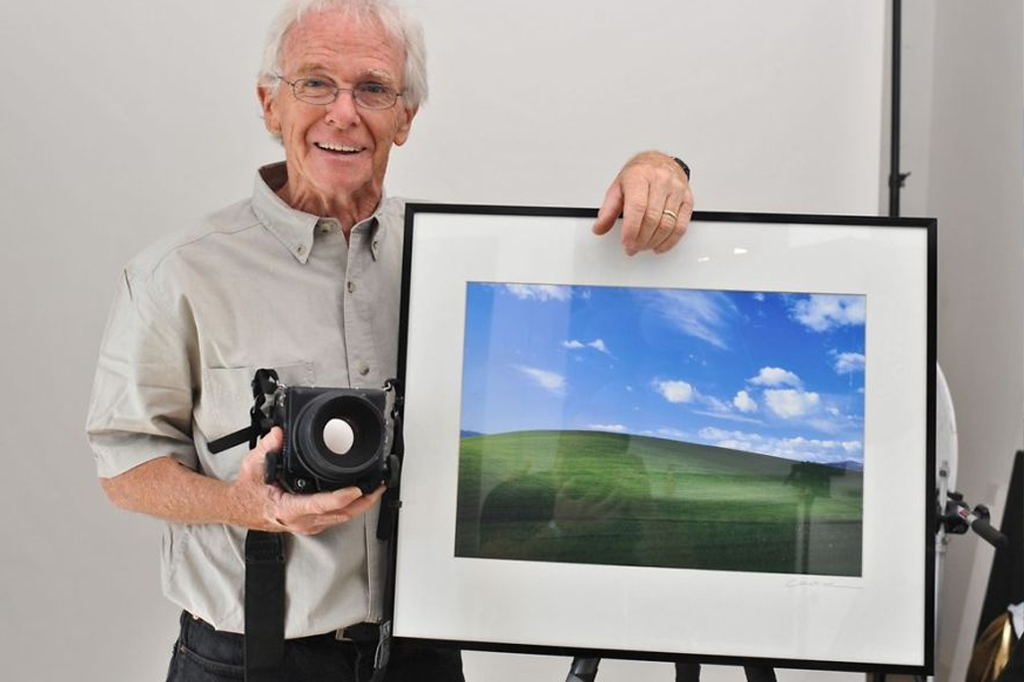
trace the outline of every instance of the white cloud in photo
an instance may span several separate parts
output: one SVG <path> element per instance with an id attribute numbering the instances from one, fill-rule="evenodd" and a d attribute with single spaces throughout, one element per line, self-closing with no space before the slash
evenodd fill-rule
<path id="1" fill-rule="evenodd" d="M 774 367 L 763 367 L 757 376 L 748 380 L 751 384 L 759 386 L 789 386 L 798 387 L 802 385 L 800 378 L 794 373 L 782 368 Z"/>
<path id="2" fill-rule="evenodd" d="M 703 395 L 698 392 L 697 399 L 703 404 L 710 408 L 710 411 L 721 414 L 731 412 L 730 404 L 712 396 L 707 396 Z"/>
<path id="3" fill-rule="evenodd" d="M 822 396 L 822 409 L 815 414 L 810 414 L 803 422 L 805 426 L 825 434 L 832 434 L 849 433 L 851 429 L 862 431 L 863 427 L 863 418 L 855 414 L 846 413 L 842 402 L 833 402 L 835 396 Z"/>
<path id="4" fill-rule="evenodd" d="M 735 306 L 727 295 L 718 292 L 680 291 L 659 291 L 655 296 L 655 302 L 664 318 L 684 334 L 700 339 L 721 349 L 727 349 L 728 345 L 725 337 L 730 321 L 738 314 Z"/>
<path id="5" fill-rule="evenodd" d="M 834 434 L 842 432 L 844 427 L 839 421 L 837 421 L 819 417 L 806 420 L 806 425 L 820 432 L 828 434 Z"/>
<path id="6" fill-rule="evenodd" d="M 733 399 L 732 403 L 740 412 L 747 413 L 757 412 L 758 406 L 755 400 L 744 390 L 739 390 Z"/>
<path id="7" fill-rule="evenodd" d="M 865 368 L 865 362 L 866 358 L 863 354 L 854 352 L 833 352 L 835 359 L 835 363 L 834 368 L 837 374 L 843 375 L 858 372 L 863 372 Z"/>
<path id="8" fill-rule="evenodd" d="M 795 389 L 769 389 L 764 391 L 763 398 L 770 411 L 782 419 L 791 419 L 803 417 L 815 411 L 820 403 L 820 395 L 813 392 L 806 392 Z"/>
<path id="9" fill-rule="evenodd" d="M 542 302 L 551 301 L 568 301 L 571 297 L 571 288 L 567 286 L 522 284 L 506 284 L 505 287 L 507 291 L 520 300 L 537 300 Z"/>
<path id="10" fill-rule="evenodd" d="M 577 339 L 572 339 L 562 342 L 562 347 L 572 350 L 582 350 L 588 348 L 592 349 L 614 358 L 613 355 L 603 340 L 599 338 L 588 342 L 581 341 Z"/>
<path id="11" fill-rule="evenodd" d="M 651 383 L 656 391 L 662 395 L 669 403 L 692 403 L 696 397 L 696 391 L 692 385 L 685 381 L 679 380 L 656 380 Z"/>
<path id="12" fill-rule="evenodd" d="M 699 438 L 706 443 L 720 447 L 726 447 L 732 449 L 759 452 L 763 452 L 769 439 L 756 433 L 751 433 L 721 429 L 716 427 L 704 427 L 698 433 Z"/>
<path id="13" fill-rule="evenodd" d="M 822 463 L 837 463 L 851 460 L 862 462 L 862 442 L 855 440 L 821 439 L 810 439 L 802 437 L 779 438 L 748 432 L 705 427 L 698 434 L 702 441 L 708 444 L 733 449 L 754 452 L 797 461 L 808 461 Z"/>
<path id="14" fill-rule="evenodd" d="M 564 395 L 566 386 L 565 376 L 556 373 L 522 365 L 516 365 L 515 368 L 530 379 L 537 385 L 550 392 L 557 395 Z"/>
<path id="15" fill-rule="evenodd" d="M 766 298 L 765 294 L 761 292 L 757 292 L 753 294 L 753 298 L 759 302 L 763 302 Z"/>
<path id="16" fill-rule="evenodd" d="M 864 325 L 866 313 L 865 297 L 859 296 L 825 295 L 813 294 L 808 297 L 799 299 L 791 306 L 791 314 L 794 320 L 816 332 L 824 332 L 842 326 Z"/>
<path id="17" fill-rule="evenodd" d="M 604 431 L 608 432 L 623 433 L 627 432 L 627 426 L 620 424 L 590 424 L 585 428 L 592 430 Z"/>
<path id="18" fill-rule="evenodd" d="M 693 414 L 710 417 L 727 421 L 738 422 L 750 424 L 764 425 L 764 421 L 756 418 L 745 416 L 731 412 L 722 412 L 707 410 L 694 410 Z"/>
<path id="19" fill-rule="evenodd" d="M 650 383 L 654 389 L 667 401 L 674 404 L 686 404 L 698 409 L 693 409 L 692 414 L 734 421 L 757 424 L 764 424 L 762 420 L 736 413 L 737 408 L 732 402 L 701 393 L 697 388 L 688 382 L 681 380 L 664 380 L 656 379 Z M 752 404 L 753 400 L 747 395 Z"/>
<path id="20" fill-rule="evenodd" d="M 687 437 L 685 432 L 676 428 L 664 427 L 656 430 L 652 435 L 655 434 L 659 436 L 676 440 L 681 440 Z"/>

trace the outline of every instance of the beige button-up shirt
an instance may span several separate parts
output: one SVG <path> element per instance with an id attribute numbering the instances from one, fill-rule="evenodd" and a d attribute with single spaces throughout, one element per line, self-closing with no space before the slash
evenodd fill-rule
<path id="1" fill-rule="evenodd" d="M 255 369 L 274 367 L 286 385 L 378 388 L 396 373 L 404 208 L 401 200 L 383 200 L 373 216 L 353 227 L 348 244 L 338 222 L 291 209 L 274 193 L 287 180 L 283 163 L 260 169 L 252 197 L 210 216 L 200 228 L 177 235 L 140 253 L 124 269 L 103 339 L 86 428 L 100 477 L 112 477 L 165 454 L 204 474 L 226 480 L 236 479 L 246 445 L 211 456 L 206 443 L 248 425 L 252 397 L 250 385 Z M 322 633 L 381 617 L 383 563 L 386 555 L 376 537 L 377 509 L 315 536 L 286 536 L 286 638 Z M 214 524 L 168 524 L 164 535 L 162 557 L 163 588 L 169 599 L 223 631 L 243 632 L 244 529 Z"/>

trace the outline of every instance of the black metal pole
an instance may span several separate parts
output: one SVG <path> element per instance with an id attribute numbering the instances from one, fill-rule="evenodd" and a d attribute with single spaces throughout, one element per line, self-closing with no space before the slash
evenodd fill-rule
<path id="1" fill-rule="evenodd" d="M 900 77 L 902 62 L 902 34 L 903 0 L 893 0 L 893 44 L 892 63 L 893 67 L 892 80 L 892 129 L 889 136 L 889 218 L 899 218 L 899 191 L 902 186 L 906 176 L 899 172 L 899 133 L 900 113 L 899 109 Z M 886 682 L 886 673 L 874 673 L 872 682 Z"/>
<path id="2" fill-rule="evenodd" d="M 891 89 L 891 115 L 889 195 L 889 217 L 898 217 L 900 213 L 900 191 L 907 176 L 900 173 L 900 119 L 901 111 L 900 102 L 901 80 L 901 27 L 902 5 L 901 0 L 892 0 L 893 4 L 892 29 L 892 49 L 891 60 L 892 66 Z"/>
<path id="3" fill-rule="evenodd" d="M 891 62 L 892 66 L 891 83 L 891 113 L 889 199 L 889 217 L 899 217 L 900 211 L 900 190 L 906 176 L 900 174 L 900 131 L 901 51 L 901 30 L 902 4 L 901 0 L 892 0 L 892 47 Z M 873 682 L 886 682 L 886 672 L 877 672 L 872 676 Z"/>
<path id="4" fill-rule="evenodd" d="M 595 682 L 601 658 L 585 657 L 575 657 L 572 663 L 570 672 L 567 678 L 566 682 Z"/>

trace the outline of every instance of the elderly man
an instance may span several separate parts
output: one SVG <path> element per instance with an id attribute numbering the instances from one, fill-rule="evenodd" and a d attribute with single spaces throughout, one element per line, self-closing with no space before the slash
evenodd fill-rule
<path id="1" fill-rule="evenodd" d="M 286 384 L 377 387 L 396 370 L 404 203 L 384 196 L 383 185 L 391 147 L 405 143 L 426 92 L 423 39 L 416 25 L 384 0 L 291 0 L 272 25 L 257 89 L 267 129 L 283 143 L 286 162 L 259 169 L 252 197 L 212 215 L 204 224 L 144 251 L 125 268 L 102 345 L 87 428 L 104 489 L 115 505 L 167 520 L 162 567 L 165 594 L 184 610 L 169 677 L 173 680 L 240 679 L 243 662 L 244 537 L 249 529 L 283 534 L 287 557 L 284 680 L 365 679 L 374 651 L 360 636 L 381 619 L 384 553 L 375 535 L 381 489 L 365 495 L 357 488 L 295 496 L 262 481 L 263 459 L 282 446 L 282 434 L 276 427 L 248 454 L 242 446 L 212 457 L 207 444 L 246 423 L 253 369 L 273 366 Z M 684 165 L 663 154 L 648 151 L 629 161 L 608 190 L 593 232 L 606 234 L 623 210 L 622 244 L 627 253 L 668 250 L 682 237 L 693 207 Z M 394 647 L 388 679 L 462 680 L 459 653 L 400 645 Z"/>

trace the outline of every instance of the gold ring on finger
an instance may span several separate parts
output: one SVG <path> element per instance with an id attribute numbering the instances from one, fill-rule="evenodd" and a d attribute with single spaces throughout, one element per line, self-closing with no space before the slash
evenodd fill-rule
<path id="1" fill-rule="evenodd" d="M 664 209 L 662 213 L 669 216 L 674 220 L 678 220 L 678 214 L 668 209 Z"/>

